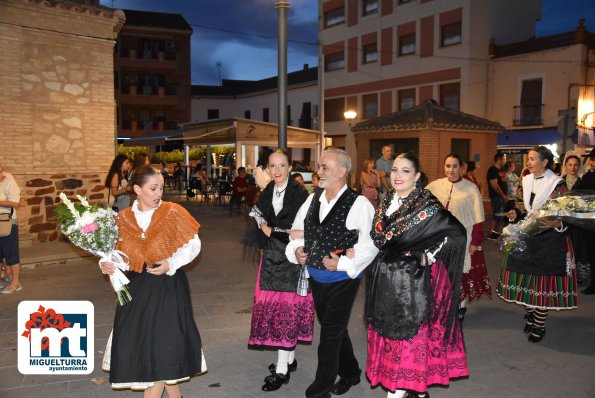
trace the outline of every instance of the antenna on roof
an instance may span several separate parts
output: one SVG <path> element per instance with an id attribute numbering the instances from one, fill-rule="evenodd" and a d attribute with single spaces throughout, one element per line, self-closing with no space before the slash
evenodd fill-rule
<path id="1" fill-rule="evenodd" d="M 222 85 L 221 74 L 222 63 L 221 61 L 217 61 L 216 66 L 218 70 L 219 84 Z"/>

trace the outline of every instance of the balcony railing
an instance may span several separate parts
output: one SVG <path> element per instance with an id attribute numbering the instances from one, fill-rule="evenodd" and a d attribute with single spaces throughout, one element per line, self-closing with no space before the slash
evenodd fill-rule
<path id="1" fill-rule="evenodd" d="M 524 126 L 543 125 L 543 112 L 544 104 L 537 104 L 535 105 L 522 105 L 513 107 L 513 124 L 515 127 Z"/>

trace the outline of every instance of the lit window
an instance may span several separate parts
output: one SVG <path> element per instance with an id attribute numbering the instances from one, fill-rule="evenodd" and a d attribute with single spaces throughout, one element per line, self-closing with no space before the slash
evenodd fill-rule
<path id="1" fill-rule="evenodd" d="M 458 44 L 462 42 L 462 26 L 461 22 L 457 22 L 451 24 L 443 25 L 441 28 L 441 46 L 448 46 Z"/>
<path id="2" fill-rule="evenodd" d="M 416 48 L 416 34 L 408 34 L 410 35 L 399 36 L 399 55 L 401 56 L 406 55 L 415 54 Z"/>
<path id="3" fill-rule="evenodd" d="M 345 14 L 344 7 L 341 7 L 327 11 L 324 15 L 325 15 L 325 27 L 329 27 L 344 23 L 345 21 Z"/>
<path id="4" fill-rule="evenodd" d="M 363 49 L 363 64 L 368 63 L 377 62 L 378 58 L 377 47 L 377 43 L 372 43 L 374 44 L 365 45 Z"/>
<path id="5" fill-rule="evenodd" d="M 344 69 L 345 65 L 344 54 L 344 52 L 342 51 L 337 53 L 327 54 L 325 57 L 325 71 L 330 71 L 335 70 Z"/>
<path id="6" fill-rule="evenodd" d="M 364 16 L 376 13 L 378 12 L 378 0 L 364 0 L 363 3 L 363 14 Z"/>

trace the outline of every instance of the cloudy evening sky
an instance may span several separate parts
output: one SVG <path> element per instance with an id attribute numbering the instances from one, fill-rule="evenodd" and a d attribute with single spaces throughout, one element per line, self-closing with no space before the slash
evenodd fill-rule
<path id="1" fill-rule="evenodd" d="M 221 77 L 227 79 L 257 80 L 277 75 L 277 11 L 274 7 L 275 0 L 99 0 L 102 5 L 115 8 L 175 13 L 182 14 L 194 30 L 191 41 L 192 61 L 192 84 L 218 84 L 219 79 L 217 63 L 221 63 Z M 288 0 L 291 6 L 288 19 L 288 71 L 294 71 L 302 68 L 303 64 L 317 65 L 317 0 Z M 591 32 L 595 32 L 595 8 L 592 0 L 542 0 L 542 18 L 537 27 L 537 36 L 543 36 L 568 31 L 575 29 L 579 18 L 585 18 L 587 27 Z"/>

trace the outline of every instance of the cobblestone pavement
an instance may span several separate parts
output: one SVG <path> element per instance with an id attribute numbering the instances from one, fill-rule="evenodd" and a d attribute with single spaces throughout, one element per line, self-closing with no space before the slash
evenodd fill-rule
<path id="1" fill-rule="evenodd" d="M 0 397 L 142 397 L 138 392 L 112 390 L 100 365 L 103 350 L 110 331 L 116 304 L 111 288 L 97 268 L 96 259 L 76 257 L 61 264 L 40 265 L 32 269 L 25 268 L 22 273 L 23 291 L 10 295 L 0 295 Z M 185 397 L 268 397 L 303 397 L 306 388 L 314 378 L 319 329 L 317 324 L 313 345 L 299 345 L 296 355 L 299 365 L 288 384 L 275 392 L 264 393 L 260 389 L 269 364 L 276 360 L 276 352 L 247 349 L 246 341 L 249 333 L 252 296 L 257 270 L 256 258 L 251 250 L 245 249 L 246 219 L 243 215 L 230 215 L 227 208 L 183 202 L 202 224 L 200 235 L 203 242 L 203 251 L 197 260 L 186 267 L 191 286 L 194 314 L 202 337 L 209 370 L 207 374 L 196 377 L 180 386 Z M 433 387 L 430 392 L 433 398 L 477 397 L 486 398 L 595 397 L 595 297 L 580 295 L 580 309 L 567 312 L 552 312 L 547 324 L 547 335 L 540 344 L 530 344 L 522 330 L 524 324 L 522 308 L 502 301 L 495 297 L 470 304 L 465 320 L 464 332 L 471 377 L 453 382 L 449 388 Z M 21 375 L 17 368 L 17 306 L 21 300 L 89 300 L 95 305 L 95 371 L 89 375 Z M 363 320 L 363 286 L 361 286 L 351 317 L 350 332 L 360 364 L 364 369 L 366 356 L 366 335 Z M 487 241 L 484 245 L 492 283 L 497 280 L 501 256 L 494 242 Z M 380 388 L 372 389 L 365 379 L 352 389 L 344 397 L 386 397 L 386 392 Z M 34 250 L 43 251 L 42 245 L 24 249 L 28 257 L 35 257 Z"/>

